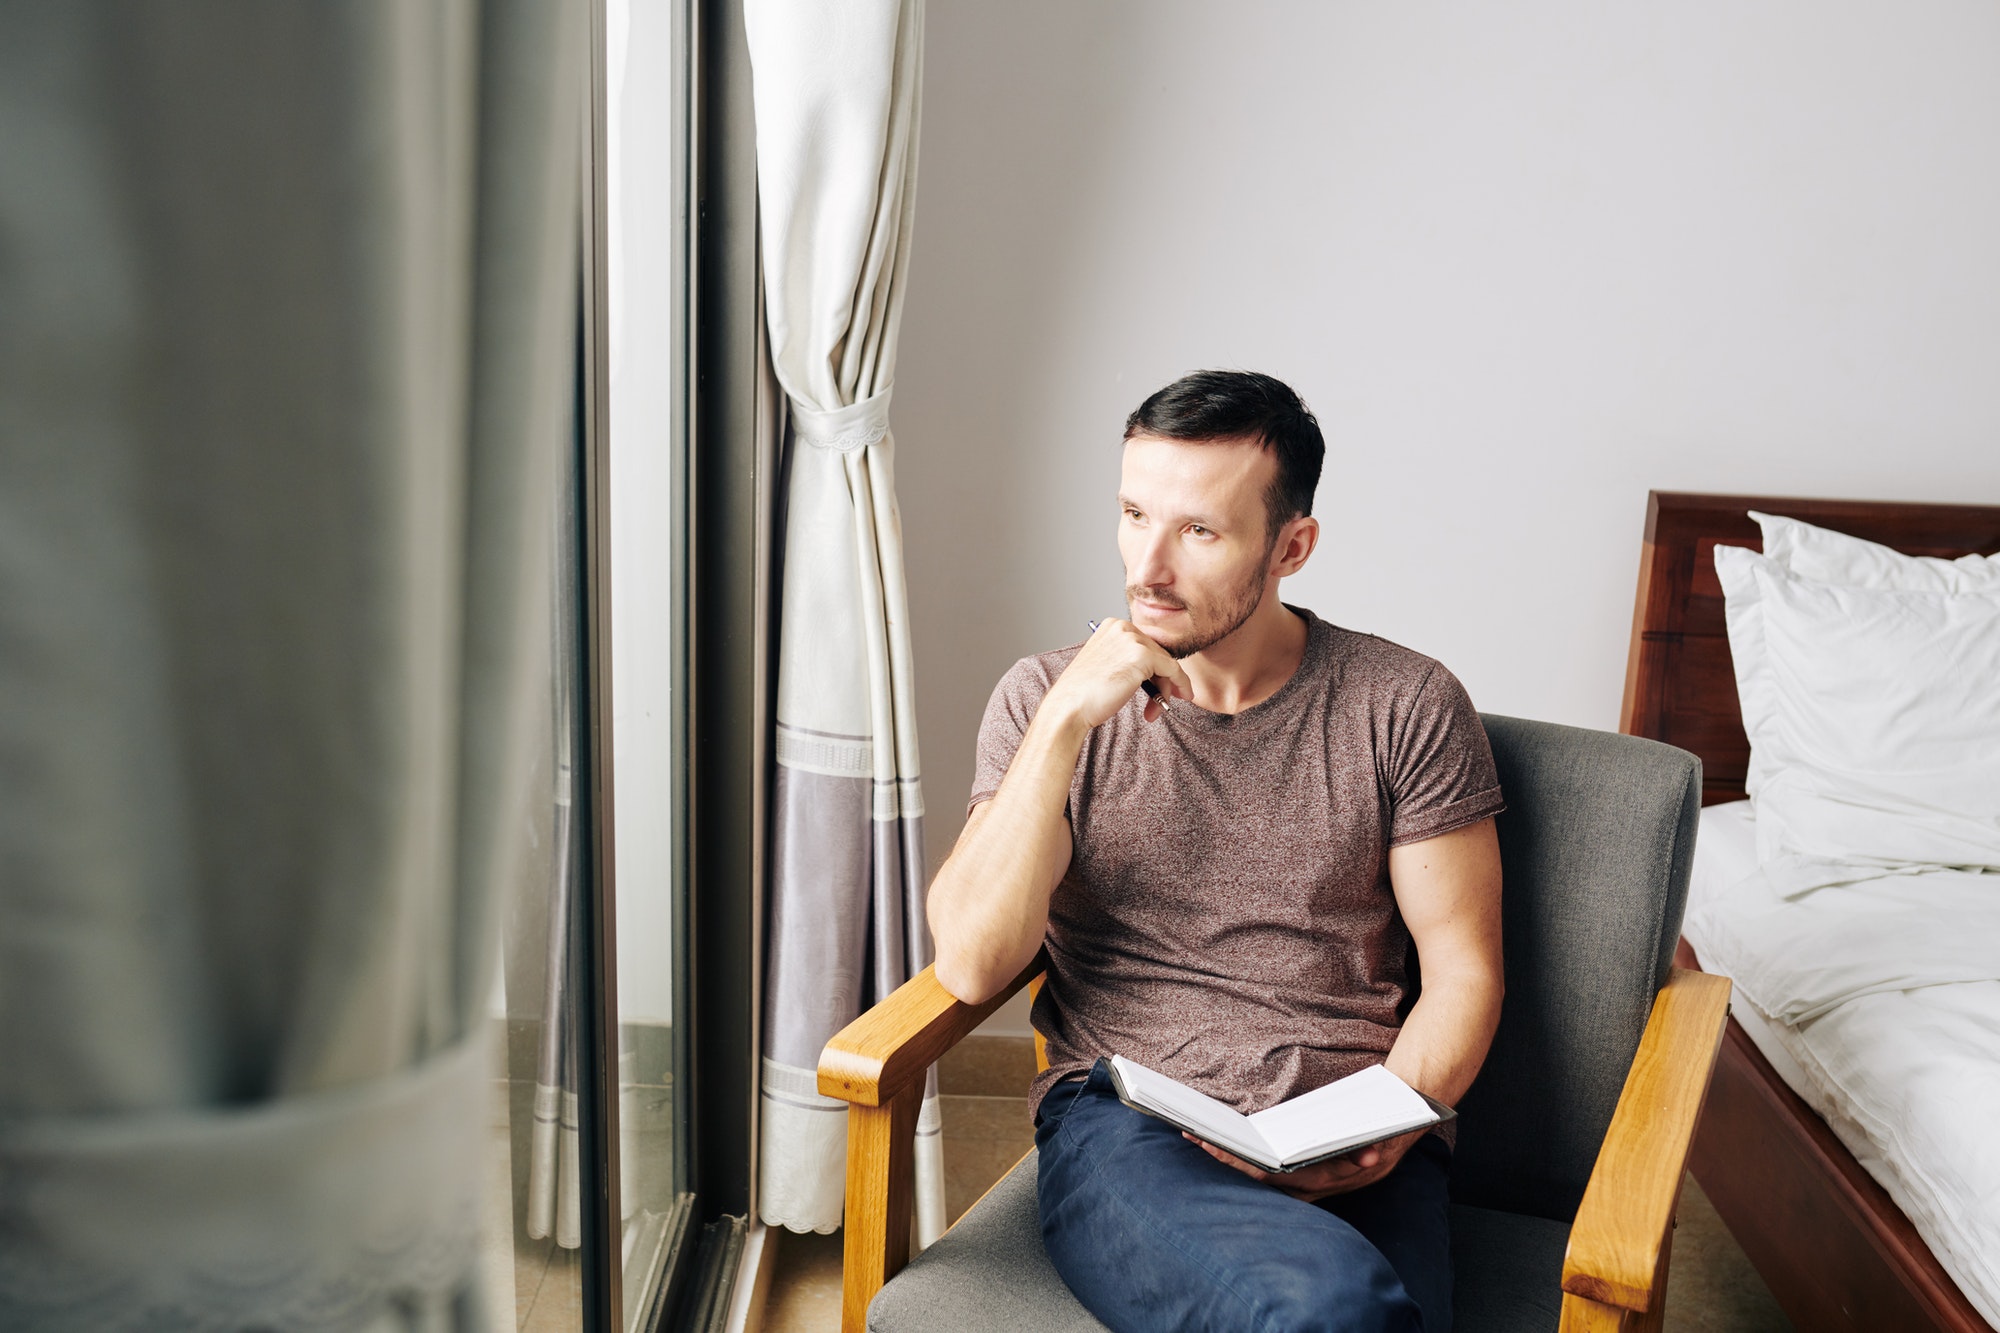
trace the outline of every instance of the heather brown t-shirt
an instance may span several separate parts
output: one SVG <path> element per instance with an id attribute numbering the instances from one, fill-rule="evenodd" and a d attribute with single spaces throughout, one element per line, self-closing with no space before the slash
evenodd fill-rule
<path id="1" fill-rule="evenodd" d="M 1308 644 L 1297 673 L 1270 698 L 1235 715 L 1211 713 L 1178 699 L 1161 722 L 1144 722 L 1142 693 L 1088 736 L 1076 767 L 1067 808 L 1075 851 L 1052 900 L 1047 935 L 1049 972 L 1031 1019 L 1046 1040 L 1050 1066 L 1030 1088 L 1031 1111 L 1054 1083 L 1115 1052 L 1171 1076 L 1250 1114 L 1382 1060 L 1409 1005 L 1409 938 L 1389 885 L 1386 850 L 1494 816 L 1504 806 L 1486 733 L 1461 684 L 1436 661 L 1376 637 L 1344 630 L 1295 607 L 1308 623 Z M 1040 700 L 1082 645 L 1022 659 L 997 685 L 979 731 L 972 806 L 995 795 Z"/>

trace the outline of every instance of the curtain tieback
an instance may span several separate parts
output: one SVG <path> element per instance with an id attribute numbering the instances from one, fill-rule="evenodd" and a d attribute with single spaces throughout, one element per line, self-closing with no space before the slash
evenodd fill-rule
<path id="1" fill-rule="evenodd" d="M 851 405 L 830 410 L 820 410 L 795 398 L 789 400 L 794 437 L 815 447 L 840 452 L 852 452 L 880 442 L 889 432 L 888 416 L 892 389 L 886 389 Z"/>
<path id="2" fill-rule="evenodd" d="M 252 1105 L 18 1120 L 0 1126 L 0 1326 L 10 1329 L 353 1329 L 388 1310 L 449 1302 L 477 1278 L 482 1162 L 492 1110 L 485 1041 L 469 1039 L 416 1067 L 361 1085 Z"/>

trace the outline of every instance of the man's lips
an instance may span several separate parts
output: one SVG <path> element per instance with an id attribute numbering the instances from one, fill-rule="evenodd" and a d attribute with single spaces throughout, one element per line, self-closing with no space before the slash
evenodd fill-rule
<path id="1" fill-rule="evenodd" d="M 1168 606 L 1151 602 L 1141 599 L 1133 599 L 1132 604 L 1135 611 L 1142 610 L 1156 616 L 1161 616 L 1184 613 L 1185 607 Z"/>

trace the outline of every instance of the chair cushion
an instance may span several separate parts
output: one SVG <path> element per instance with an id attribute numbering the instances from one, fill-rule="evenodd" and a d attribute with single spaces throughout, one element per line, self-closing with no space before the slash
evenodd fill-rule
<path id="1" fill-rule="evenodd" d="M 919 1255 L 876 1296 L 869 1309 L 869 1333 L 989 1333 L 1036 1330 L 1040 1333 L 1106 1333 L 1104 1326 L 1076 1301 L 1046 1255 L 1038 1225 L 1037 1155 L 1033 1151 L 939 1239 Z"/>
<path id="2" fill-rule="evenodd" d="M 1050 1262 L 1042 1244 L 1038 1221 L 1035 1155 L 1033 1151 L 951 1229 L 881 1290 L 869 1308 L 870 1333 L 999 1333 L 1030 1329 L 1048 1333 L 1104 1333 L 1104 1327 L 1076 1301 Z M 1560 1275 L 1569 1227 L 1553 1221 L 1455 1205 L 1452 1211 L 1456 1333 L 1553 1333 L 1560 1316 Z"/>
<path id="3" fill-rule="evenodd" d="M 1451 1220 L 1453 1253 L 1455 1333 L 1553 1333 L 1560 1324 L 1562 1267 L 1569 1233 L 1568 1225 L 1536 1217 L 1453 1204 Z"/>

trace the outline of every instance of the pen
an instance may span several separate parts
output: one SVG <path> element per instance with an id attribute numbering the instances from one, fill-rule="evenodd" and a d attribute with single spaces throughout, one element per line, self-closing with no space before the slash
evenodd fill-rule
<path id="1" fill-rule="evenodd" d="M 1150 677 L 1141 682 L 1141 687 L 1148 696 L 1159 701 L 1163 710 L 1170 709 L 1169 697 L 1165 695 Z M 1101 621 L 1094 619 L 1088 619 L 1086 623 L 1090 631 L 1094 634 L 1099 628 Z"/>

